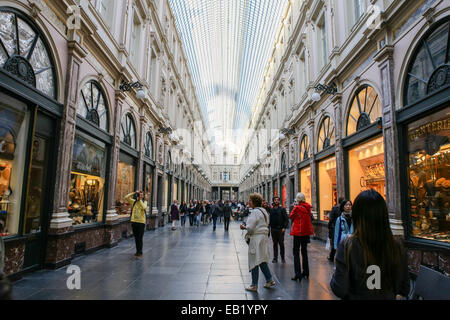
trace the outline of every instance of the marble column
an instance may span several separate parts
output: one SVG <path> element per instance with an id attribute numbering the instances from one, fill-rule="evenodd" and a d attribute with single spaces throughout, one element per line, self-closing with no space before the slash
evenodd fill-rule
<path id="1" fill-rule="evenodd" d="M 393 72 L 394 68 L 393 57 L 394 47 L 390 45 L 386 45 L 375 57 L 379 68 L 382 86 L 382 97 L 380 97 L 382 102 L 382 119 L 384 146 L 384 156 L 386 180 L 386 198 L 392 231 L 395 236 L 404 236 L 404 231 L 401 213 L 401 200 L 399 164 L 398 135 L 397 128 L 395 124 L 395 89 Z"/>
<path id="2" fill-rule="evenodd" d="M 87 55 L 85 51 L 76 40 L 72 40 L 68 42 L 69 51 L 68 58 L 68 66 L 66 70 L 66 92 L 65 103 L 62 116 L 58 150 L 57 156 L 58 170 L 56 178 L 56 182 L 53 200 L 53 211 L 51 214 L 50 227 L 48 232 L 49 236 L 45 261 L 46 265 L 53 267 L 70 263 L 73 252 L 74 244 L 71 237 L 60 237 L 64 234 L 69 234 L 73 231 L 72 220 L 69 215 L 68 210 L 70 175 L 72 164 L 72 160 L 76 118 L 77 101 L 79 93 L 79 83 L 80 67 L 82 63 L 82 59 Z M 70 37 L 74 38 L 73 33 Z"/>
<path id="3" fill-rule="evenodd" d="M 308 121 L 308 125 L 309 131 L 308 136 L 310 137 L 310 141 L 311 155 L 310 159 L 311 179 L 311 198 L 312 212 L 317 220 L 320 215 L 318 205 L 318 197 L 317 174 L 317 168 L 316 164 L 314 160 L 314 151 L 316 150 L 317 138 L 315 134 L 315 122 L 313 117 Z"/>
<path id="4" fill-rule="evenodd" d="M 345 180 L 344 157 L 344 151 L 342 143 L 342 134 L 343 130 L 342 125 L 343 125 L 342 114 L 342 94 L 337 94 L 332 97 L 332 102 L 334 106 L 334 109 L 335 141 L 336 171 L 337 179 L 337 197 L 346 197 L 345 186 Z"/>

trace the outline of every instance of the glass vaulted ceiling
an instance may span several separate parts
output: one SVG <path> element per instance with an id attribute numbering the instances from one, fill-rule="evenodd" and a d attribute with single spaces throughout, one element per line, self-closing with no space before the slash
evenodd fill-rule
<path id="1" fill-rule="evenodd" d="M 176 25 L 182 42 L 203 116 L 207 121 L 207 125 L 214 145 L 233 145 L 233 137 L 240 137 L 239 131 L 244 129 L 250 120 L 252 108 L 256 102 L 257 94 L 263 80 L 264 72 L 270 57 L 288 1 L 284 0 L 168 0 L 176 21 Z"/>

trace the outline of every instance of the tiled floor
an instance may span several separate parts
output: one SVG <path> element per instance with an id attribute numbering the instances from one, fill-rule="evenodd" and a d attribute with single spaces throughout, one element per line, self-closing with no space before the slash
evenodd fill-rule
<path id="1" fill-rule="evenodd" d="M 260 288 L 258 293 L 245 292 L 245 286 L 250 284 L 251 278 L 248 268 L 247 252 L 248 247 L 243 238 L 243 234 L 237 222 L 231 222 L 229 232 L 223 231 L 223 225 L 219 224 L 216 231 L 212 231 L 212 226 L 191 227 L 187 226 L 174 231 L 167 227 L 145 233 L 144 239 L 144 254 L 142 260 L 135 260 L 134 255 L 135 251 L 133 238 L 121 241 L 118 246 L 111 249 L 103 249 L 92 254 L 74 259 L 71 264 L 81 267 L 81 290 L 71 290 L 67 289 L 67 266 L 56 271 L 44 270 L 33 273 L 14 283 L 13 295 L 14 299 L 61 299 L 65 300 L 76 299 L 90 300 L 119 299 L 210 300 L 281 300 L 336 299 L 328 286 L 334 266 L 326 259 L 327 255 L 324 243 L 313 240 L 309 247 L 310 279 L 297 283 L 291 280 L 293 273 L 292 240 L 287 231 L 285 240 L 286 250 L 286 264 L 269 262 L 270 268 L 277 285 L 271 289 L 263 289 L 264 277 L 260 273 Z"/>

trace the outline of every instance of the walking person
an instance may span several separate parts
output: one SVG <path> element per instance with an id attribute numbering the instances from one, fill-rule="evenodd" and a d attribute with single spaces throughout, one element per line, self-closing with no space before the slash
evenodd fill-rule
<path id="1" fill-rule="evenodd" d="M 295 275 L 292 280 L 300 282 L 304 278 L 309 278 L 309 266 L 307 250 L 307 246 L 310 241 L 310 236 L 314 234 L 311 219 L 311 205 L 306 202 L 305 197 L 303 193 L 298 193 L 296 197 L 296 203 L 289 217 L 291 219 L 292 223 L 290 235 L 294 237 L 293 244 L 293 251 Z M 299 254 L 300 248 L 301 246 L 302 264 L 300 264 L 300 256 Z M 301 271 L 303 266 L 303 272 Z"/>
<path id="2" fill-rule="evenodd" d="M 231 205 L 229 201 L 228 200 L 226 204 L 223 208 L 224 226 L 224 230 L 227 231 L 228 231 L 231 217 L 232 213 L 232 209 Z"/>
<path id="3" fill-rule="evenodd" d="M 202 201 L 202 204 L 200 208 L 201 213 L 201 217 L 202 225 L 205 225 L 206 224 L 207 214 L 206 201 L 204 201 L 206 200 Z"/>
<path id="4" fill-rule="evenodd" d="M 265 288 L 270 288 L 276 285 L 272 277 L 268 265 L 270 258 L 269 242 L 268 238 L 269 232 L 269 215 L 263 207 L 262 209 L 262 195 L 255 193 L 250 195 L 249 205 L 252 209 L 246 223 L 243 223 L 239 228 L 247 230 L 246 238 L 249 245 L 248 254 L 249 270 L 252 275 L 252 284 L 245 290 L 250 291 L 257 292 L 258 288 L 259 270 L 260 268 L 266 279 Z"/>
<path id="5" fill-rule="evenodd" d="M 277 263 L 278 259 L 278 246 L 280 249 L 280 255 L 282 263 L 285 263 L 285 251 L 284 242 L 285 232 L 289 225 L 289 218 L 285 208 L 280 205 L 280 198 L 276 196 L 273 199 L 273 206 L 270 210 L 270 232 L 272 236 L 273 244 L 274 257 L 271 263 Z"/>
<path id="6" fill-rule="evenodd" d="M 136 253 L 135 255 L 137 259 L 141 259 L 143 252 L 143 237 L 145 228 L 146 220 L 146 215 L 145 211 L 147 207 L 147 201 L 145 201 L 145 196 L 144 192 L 136 191 L 125 196 L 125 200 L 131 205 L 132 205 L 131 214 L 132 229 L 135 240 L 136 248 Z"/>
<path id="7" fill-rule="evenodd" d="M 176 227 L 178 222 L 180 218 L 180 213 L 177 200 L 174 200 L 174 203 L 171 205 L 170 214 L 172 222 L 172 226 L 171 230 L 176 230 Z"/>
<path id="8" fill-rule="evenodd" d="M 213 224 L 213 231 L 217 230 L 216 229 L 217 220 L 219 211 L 219 209 L 217 201 L 216 202 L 215 201 L 211 207 L 211 213 Z"/>
<path id="9" fill-rule="evenodd" d="M 185 202 L 183 201 L 182 201 L 179 209 L 180 213 L 181 226 L 184 227 L 186 222 L 186 216 L 188 213 L 188 209 Z"/>
<path id="10" fill-rule="evenodd" d="M 341 211 L 340 207 L 341 203 L 346 199 L 342 197 L 340 197 L 336 206 L 333 207 L 330 213 L 329 218 L 328 226 L 330 243 L 330 253 L 328 259 L 330 261 L 334 261 L 335 253 L 336 253 L 336 249 L 334 246 L 334 240 L 335 226 L 337 218 L 341 215 Z"/>
<path id="11" fill-rule="evenodd" d="M 406 253 L 401 242 L 394 239 L 390 225 L 389 217 L 386 203 L 383 197 L 376 191 L 372 189 L 361 192 L 356 198 L 352 210 L 352 216 L 355 232 L 340 243 L 337 249 L 336 260 L 336 267 L 330 283 L 333 293 L 341 299 L 359 300 L 364 299 L 391 300 L 396 299 L 397 295 L 408 296 L 410 289 L 410 285 Z M 373 272 L 368 272 L 368 266 L 377 266 L 380 273 L 380 288 L 369 288 L 367 284 L 368 278 L 372 276 Z"/>
<path id="12" fill-rule="evenodd" d="M 196 228 L 200 227 L 202 215 L 201 206 L 202 206 L 201 203 L 196 201 L 195 208 L 195 225 L 198 227 Z"/>
<path id="13" fill-rule="evenodd" d="M 222 223 L 222 220 L 224 208 L 224 204 L 221 199 L 220 201 L 219 199 L 218 208 L 219 210 L 218 211 L 219 223 Z"/>
<path id="14" fill-rule="evenodd" d="M 337 248 L 342 240 L 343 240 L 350 235 L 353 234 L 354 228 L 352 221 L 352 201 L 345 199 L 341 202 L 340 209 L 341 214 L 336 220 L 334 240 L 334 247 Z"/>
<path id="15" fill-rule="evenodd" d="M 191 227 L 194 225 L 195 209 L 195 207 L 193 201 L 190 201 L 188 209 L 189 219 L 189 223 Z"/>

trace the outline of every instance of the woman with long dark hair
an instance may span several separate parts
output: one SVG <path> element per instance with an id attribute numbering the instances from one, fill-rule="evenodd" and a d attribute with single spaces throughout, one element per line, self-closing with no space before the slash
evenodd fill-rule
<path id="1" fill-rule="evenodd" d="M 354 233 L 341 242 L 337 250 L 336 263 L 336 268 L 330 284 L 335 295 L 343 299 L 395 299 L 397 295 L 408 296 L 410 285 L 409 281 L 406 256 L 401 243 L 394 239 L 390 226 L 388 212 L 385 200 L 376 190 L 367 190 L 360 193 L 355 200 L 352 209 L 352 219 L 354 226 Z"/>
<path id="2" fill-rule="evenodd" d="M 354 227 L 352 221 L 352 201 L 345 199 L 340 202 L 340 216 L 336 220 L 335 224 L 335 228 L 334 243 L 333 242 L 334 249 L 338 247 L 340 242 L 353 233 Z"/>

